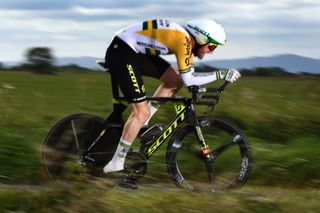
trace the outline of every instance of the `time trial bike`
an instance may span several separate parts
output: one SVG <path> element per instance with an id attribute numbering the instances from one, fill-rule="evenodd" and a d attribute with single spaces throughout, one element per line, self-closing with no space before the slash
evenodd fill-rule
<path id="1" fill-rule="evenodd" d="M 215 191 L 242 186 L 249 177 L 252 164 L 252 155 L 247 138 L 237 125 L 227 119 L 208 116 L 199 116 L 196 111 L 196 106 L 203 105 L 213 108 L 218 103 L 220 98 L 229 83 L 225 82 L 220 87 L 210 88 L 195 86 L 189 87 L 190 97 L 148 97 L 147 101 L 170 102 L 174 105 L 176 115 L 165 125 L 156 124 L 140 135 L 140 146 L 138 150 L 129 150 L 125 162 L 125 169 L 122 175 L 128 180 L 135 182 L 142 178 L 147 173 L 148 167 L 148 161 L 168 139 L 166 151 L 166 165 L 169 176 L 177 186 L 192 191 Z M 111 160 L 119 141 L 123 127 L 122 114 L 128 106 L 123 98 L 119 97 L 116 82 L 111 82 L 114 96 L 113 110 L 106 119 L 90 114 L 83 113 L 70 115 L 57 122 L 48 133 L 44 141 L 42 155 L 44 168 L 50 178 L 54 180 L 67 180 L 74 171 L 70 165 L 78 165 L 83 169 L 80 173 L 98 177 L 105 176 L 102 171 L 103 167 Z"/>

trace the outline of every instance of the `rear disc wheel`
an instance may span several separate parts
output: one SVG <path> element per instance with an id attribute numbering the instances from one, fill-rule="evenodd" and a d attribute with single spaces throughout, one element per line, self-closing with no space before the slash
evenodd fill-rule
<path id="1" fill-rule="evenodd" d="M 105 127 L 104 121 L 102 118 L 88 114 L 74 114 L 63 119 L 53 126 L 53 127 L 46 136 L 43 146 L 42 155 L 42 160 L 45 170 L 50 178 L 54 180 L 74 180 L 79 179 L 80 175 L 87 172 L 87 168 L 85 163 L 81 157 L 82 153 L 86 150 Z"/>

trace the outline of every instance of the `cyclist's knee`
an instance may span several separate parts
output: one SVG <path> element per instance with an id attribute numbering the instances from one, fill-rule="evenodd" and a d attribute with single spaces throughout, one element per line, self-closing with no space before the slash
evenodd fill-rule
<path id="1" fill-rule="evenodd" d="M 177 81 L 171 82 L 164 82 L 163 84 L 164 88 L 170 89 L 173 93 L 177 93 L 175 92 L 179 91 L 183 84 L 181 80 L 179 81 L 178 79 Z"/>
<path id="2" fill-rule="evenodd" d="M 170 84 L 178 84 L 181 80 L 180 76 L 179 71 L 175 69 L 171 66 L 163 73 L 163 74 L 160 79 L 162 81 L 165 83 Z"/>
<path id="3" fill-rule="evenodd" d="M 150 111 L 151 110 L 142 110 L 144 111 L 139 111 L 136 115 L 135 113 L 135 118 L 138 124 L 139 122 L 139 125 L 143 125 L 147 120 L 151 114 Z"/>
<path id="4" fill-rule="evenodd" d="M 134 113 L 135 118 L 139 123 L 143 123 L 149 118 L 151 114 L 150 110 L 148 106 L 148 104 L 144 104 L 142 105 L 141 105 L 134 107 L 133 113 Z"/>
<path id="5" fill-rule="evenodd" d="M 178 90 L 182 87 L 183 83 L 181 79 L 180 78 L 175 82 L 171 85 L 172 90 L 173 89 Z"/>
<path id="6" fill-rule="evenodd" d="M 163 83 L 166 88 L 176 89 L 179 90 L 182 86 L 183 84 L 181 78 L 180 79 L 179 75 L 166 75 L 168 76 L 163 76 L 161 79 Z"/>

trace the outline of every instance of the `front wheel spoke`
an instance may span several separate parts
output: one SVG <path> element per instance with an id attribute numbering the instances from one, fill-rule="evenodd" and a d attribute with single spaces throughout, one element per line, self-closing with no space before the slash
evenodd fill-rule
<path id="1" fill-rule="evenodd" d="M 79 142 L 76 129 L 75 127 L 74 120 L 71 120 L 71 124 L 73 133 L 75 139 L 77 150 L 81 149 L 80 148 Z"/>
<path id="2" fill-rule="evenodd" d="M 216 158 L 221 154 L 228 148 L 234 146 L 232 145 L 236 145 L 241 139 L 241 136 L 240 135 L 236 135 L 231 138 L 230 138 L 220 146 L 215 149 L 214 149 L 212 153 L 214 158 Z"/>

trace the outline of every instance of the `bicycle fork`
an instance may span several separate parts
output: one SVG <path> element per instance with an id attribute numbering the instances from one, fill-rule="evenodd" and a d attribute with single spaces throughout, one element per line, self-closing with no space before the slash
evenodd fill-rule
<path id="1" fill-rule="evenodd" d="M 215 176 L 214 159 L 212 155 L 210 154 L 209 147 L 205 140 L 203 136 L 202 131 L 199 125 L 197 124 L 195 128 L 196 135 L 200 145 L 201 151 L 201 156 L 205 157 L 204 158 L 206 169 L 208 173 L 208 177 L 212 187 L 211 190 L 212 192 L 216 191 Z M 212 147 L 211 148 L 212 150 Z"/>

